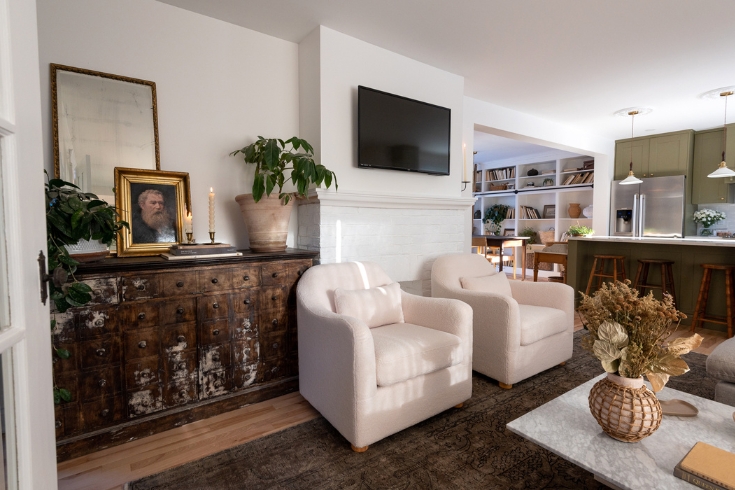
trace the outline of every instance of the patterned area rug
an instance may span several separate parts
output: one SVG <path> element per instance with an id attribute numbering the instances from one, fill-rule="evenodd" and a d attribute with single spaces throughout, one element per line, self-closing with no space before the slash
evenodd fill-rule
<path id="1" fill-rule="evenodd" d="M 507 423 L 602 373 L 600 363 L 580 347 L 581 331 L 574 335 L 574 357 L 564 366 L 556 367 L 517 384 L 510 390 L 502 390 L 495 381 L 473 372 L 473 396 L 462 409 L 452 409 L 372 445 L 366 453 L 358 454 L 351 451 L 349 443 L 324 419 L 320 418 L 187 464 L 129 483 L 129 490 L 198 489 L 224 490 L 237 489 L 443 489 L 447 488 L 510 489 L 606 489 L 593 479 L 592 474 L 505 429 Z M 667 386 L 712 400 L 715 381 L 705 375 L 705 355 L 690 353 L 684 357 L 692 369 L 689 373 L 672 379 Z"/>

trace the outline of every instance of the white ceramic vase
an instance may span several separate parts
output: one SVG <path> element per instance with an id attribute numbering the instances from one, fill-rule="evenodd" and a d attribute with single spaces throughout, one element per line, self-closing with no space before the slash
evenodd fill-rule
<path id="1" fill-rule="evenodd" d="M 582 214 L 587 218 L 592 218 L 593 216 L 593 205 L 589 205 L 582 210 Z"/>

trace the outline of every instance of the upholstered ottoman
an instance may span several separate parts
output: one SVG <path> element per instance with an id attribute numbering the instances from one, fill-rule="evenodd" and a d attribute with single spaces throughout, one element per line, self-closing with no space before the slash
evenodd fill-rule
<path id="1" fill-rule="evenodd" d="M 706 370 L 709 375 L 719 380 L 715 388 L 715 401 L 735 406 L 735 336 L 720 344 L 713 351 L 708 357 L 706 363 Z"/>

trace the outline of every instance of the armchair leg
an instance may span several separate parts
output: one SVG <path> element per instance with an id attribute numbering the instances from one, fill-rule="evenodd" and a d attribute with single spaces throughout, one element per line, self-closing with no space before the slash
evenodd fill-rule
<path id="1" fill-rule="evenodd" d="M 566 361 L 564 361 L 560 363 L 559 366 L 564 366 L 566 365 Z"/>
<path id="2" fill-rule="evenodd" d="M 453 408 L 462 408 L 464 405 L 463 401 L 462 403 L 460 403 L 454 406 L 456 407 Z"/>
<path id="3" fill-rule="evenodd" d="M 500 388 L 508 390 L 512 388 L 512 384 L 507 384 L 500 382 L 499 383 Z"/>
<path id="4" fill-rule="evenodd" d="M 352 450 L 357 453 L 362 453 L 366 451 L 367 451 L 369 446 L 359 447 L 357 447 L 353 445 L 351 445 Z"/>

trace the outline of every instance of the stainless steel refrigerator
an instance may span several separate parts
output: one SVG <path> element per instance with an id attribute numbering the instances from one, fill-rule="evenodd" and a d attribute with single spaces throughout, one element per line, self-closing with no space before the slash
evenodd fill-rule
<path id="1" fill-rule="evenodd" d="M 620 180 L 612 181 L 611 198 L 610 236 L 653 237 L 684 237 L 685 198 L 686 180 L 684 175 L 678 176 L 644 178 L 640 184 L 628 185 L 619 185 Z"/>

